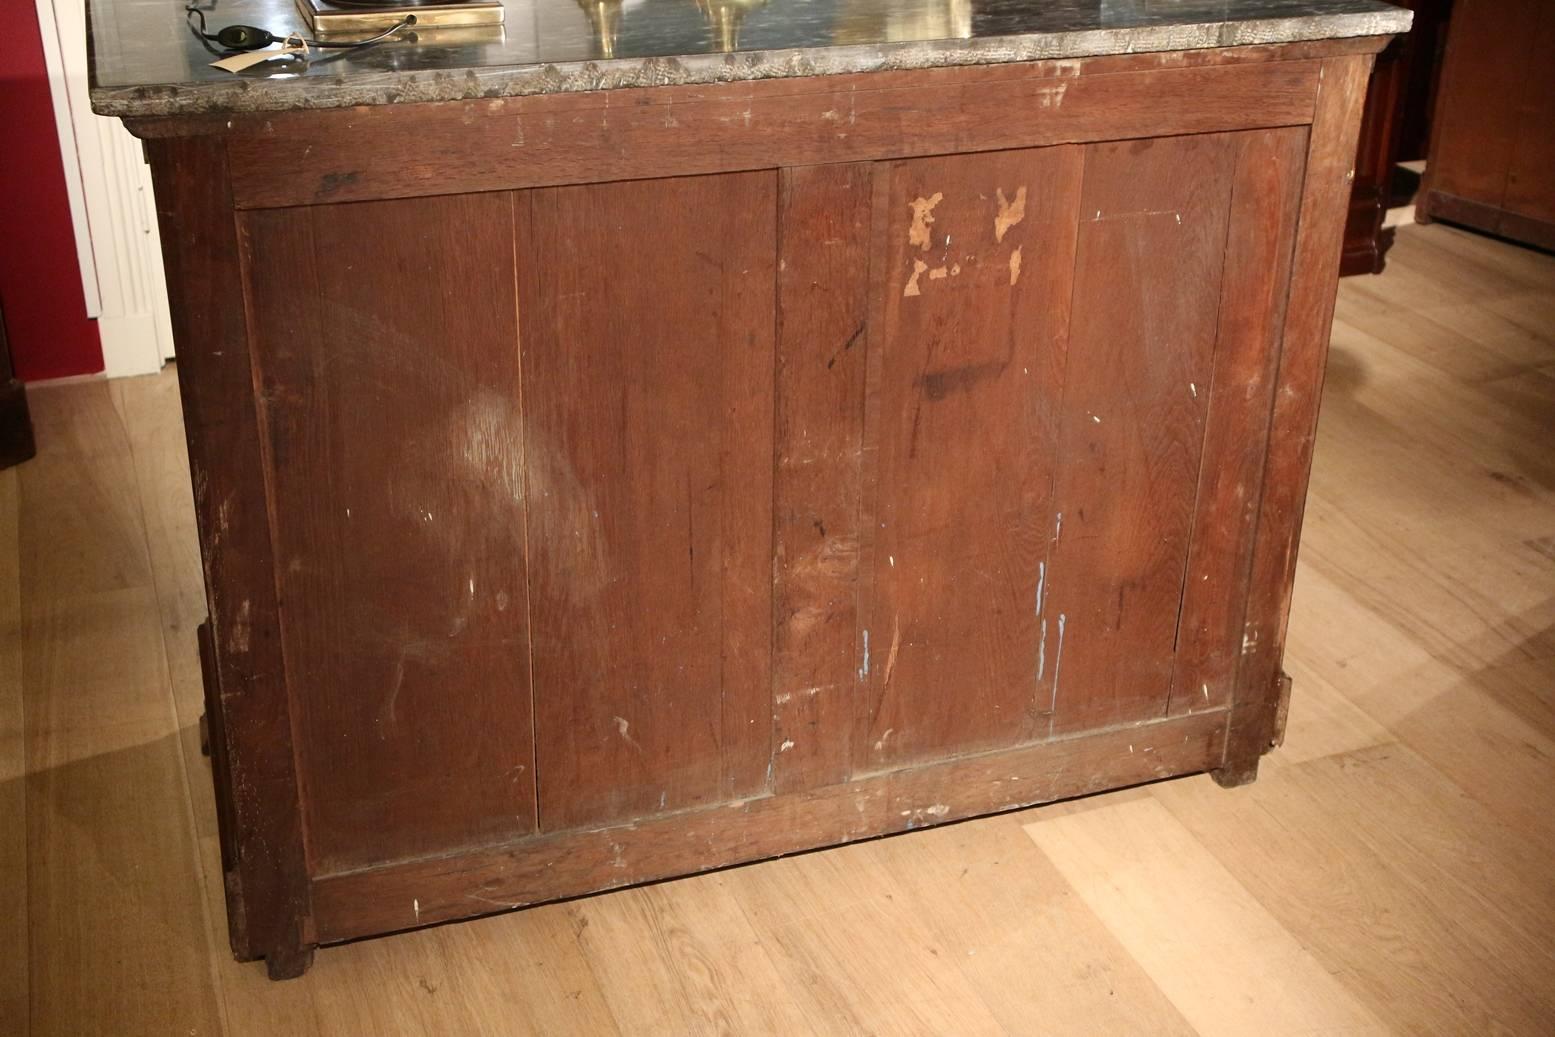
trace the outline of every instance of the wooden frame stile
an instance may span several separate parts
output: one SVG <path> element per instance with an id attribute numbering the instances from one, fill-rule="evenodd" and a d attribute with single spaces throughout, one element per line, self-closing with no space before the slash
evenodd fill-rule
<path id="1" fill-rule="evenodd" d="M 249 349 L 246 293 L 225 139 L 213 135 L 148 140 L 182 377 L 180 383 L 210 617 L 200 633 L 206 661 L 206 703 L 226 880 L 231 946 L 238 959 L 264 958 L 273 979 L 300 975 L 309 966 L 317 939 L 312 929 L 311 890 L 302 826 L 290 701 L 282 655 L 269 493 Z M 232 838 L 238 831 L 250 836 L 239 843 Z"/>
<path id="2" fill-rule="evenodd" d="M 1362 106 L 1373 55 L 1354 55 L 1324 60 L 1309 141 L 1266 459 L 1239 662 L 1224 761 L 1212 774 L 1221 785 L 1237 786 L 1254 780 L 1261 756 L 1281 741 L 1290 682 L 1280 669 L 1315 437 L 1324 366 L 1327 358 L 1344 229 L 1344 202 L 1350 187 Z"/>

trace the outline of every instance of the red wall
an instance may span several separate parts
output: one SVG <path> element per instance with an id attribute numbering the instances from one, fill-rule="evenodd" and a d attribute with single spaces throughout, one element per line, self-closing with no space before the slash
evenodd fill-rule
<path id="1" fill-rule="evenodd" d="M 102 371 L 103 363 L 96 323 L 87 318 L 40 34 L 33 0 L 0 0 L 0 124 L 3 128 L 3 149 L 0 153 L 0 294 L 16 375 L 25 381 Z"/>

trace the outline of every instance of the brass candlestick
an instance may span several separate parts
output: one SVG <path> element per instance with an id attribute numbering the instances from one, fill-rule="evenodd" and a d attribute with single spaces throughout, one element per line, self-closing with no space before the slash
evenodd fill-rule
<path id="1" fill-rule="evenodd" d="M 615 45 L 620 26 L 623 4 L 622 0 L 576 0 L 584 11 L 594 31 L 601 58 L 608 59 L 615 57 Z"/>
<path id="2" fill-rule="evenodd" d="M 764 6 L 767 0 L 696 0 L 697 5 L 713 29 L 719 49 L 724 52 L 731 52 L 737 49 L 739 29 L 746 16 Z"/>

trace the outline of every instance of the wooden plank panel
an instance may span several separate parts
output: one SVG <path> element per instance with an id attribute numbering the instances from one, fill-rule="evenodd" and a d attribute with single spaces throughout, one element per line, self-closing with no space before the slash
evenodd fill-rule
<path id="1" fill-rule="evenodd" d="M 246 298 L 224 144 L 213 138 L 148 142 L 175 340 L 194 494 L 231 780 L 217 795 L 228 797 L 245 850 L 227 879 L 228 922 L 233 951 L 241 958 L 264 956 L 273 975 L 297 975 L 307 966 L 309 891 L 293 745 L 292 704 L 285 681 L 263 452 L 258 425 L 248 335 L 239 301 Z"/>
<path id="2" fill-rule="evenodd" d="M 1438 109 L 1434 119 L 1429 165 L 1423 186 L 1426 192 L 1442 192 L 1498 209 L 1507 208 L 1508 176 L 1524 133 L 1540 131 L 1523 123 L 1524 105 L 1538 88 L 1530 86 L 1527 73 L 1538 66 L 1539 25 L 1548 6 L 1545 0 L 1459 0 L 1453 12 L 1446 54 L 1441 73 Z M 1509 34 L 1504 31 L 1507 25 L 1518 25 L 1518 31 Z"/>
<path id="3" fill-rule="evenodd" d="M 856 683 L 857 595 L 864 386 L 868 306 L 872 175 L 870 166 L 839 164 L 786 170 L 781 175 L 775 445 L 775 585 L 773 697 L 774 791 L 788 791 L 846 779 L 850 771 Z"/>
<path id="4" fill-rule="evenodd" d="M 1504 207 L 1511 214 L 1547 224 L 1555 224 L 1555 131 L 1555 75 L 1550 72 L 1546 63 L 1555 51 L 1555 8 L 1542 3 L 1527 26 L 1532 60 L 1518 67 L 1520 103 L 1516 105 L 1517 125 L 1507 176 Z M 1555 228 L 1546 228 L 1546 237 L 1523 239 L 1538 243 L 1548 241 Z"/>
<path id="5" fill-rule="evenodd" d="M 1249 133 L 1238 138 L 1211 380 L 1208 386 L 1207 422 L 1187 576 L 1184 582 L 1169 710 L 1173 714 L 1221 706 L 1229 701 L 1241 644 L 1244 591 L 1261 484 L 1273 374 L 1277 364 L 1306 146 L 1306 131 L 1296 128 Z"/>
<path id="6" fill-rule="evenodd" d="M 1061 465 L 1052 506 L 1042 618 L 1047 622 L 1047 668 L 1041 681 L 1052 732 L 1076 731 L 1160 715 L 1167 707 L 1177 624 L 1204 432 L 1236 142 L 1233 136 L 1219 135 L 1088 146 L 1075 269 L 1075 292 L 1060 439 Z"/>
<path id="7" fill-rule="evenodd" d="M 1254 778 L 1259 757 L 1271 747 L 1278 721 L 1278 680 L 1319 405 L 1337 287 L 1337 265 L 1342 242 L 1343 200 L 1347 196 L 1370 58 L 1359 55 L 1326 61 L 1315 120 L 1310 132 L 1284 334 L 1276 387 L 1243 630 L 1243 647 L 1233 694 L 1233 717 L 1226 764 L 1216 779 L 1234 785 Z"/>
<path id="8" fill-rule="evenodd" d="M 525 536 L 511 196 L 495 194 L 256 213 L 242 221 L 252 297 L 254 348 L 271 460 L 287 677 L 295 693 L 311 862 L 324 873 L 508 838 L 534 829 L 535 805 L 525 608 Z"/>
<path id="9" fill-rule="evenodd" d="M 1037 609 L 1056 448 L 1057 404 L 1063 371 L 1082 149 L 1061 147 L 985 156 L 929 159 L 897 164 L 882 178 L 888 216 L 875 250 L 886 257 L 881 292 L 877 499 L 873 510 L 872 601 L 860 645 L 859 677 L 866 690 L 855 757 L 865 769 L 1026 741 L 1047 722 L 1035 712 L 1041 649 Z"/>
<path id="10" fill-rule="evenodd" d="M 756 791 L 767 779 L 771 732 L 773 338 L 776 175 L 750 174 L 536 191 L 520 242 L 524 254 L 544 258 L 522 266 L 523 360 L 527 385 L 532 612 L 541 824 L 547 831 L 697 805 Z"/>
<path id="11" fill-rule="evenodd" d="M 820 847 L 1197 771 L 1222 758 L 1225 711 L 1169 719 L 1128 729 L 1085 735 L 881 773 L 844 784 L 697 809 L 590 830 L 548 834 L 502 847 L 324 877 L 314 887 L 320 940 L 334 941 L 443 921 L 765 858 L 803 847 Z"/>
<path id="12" fill-rule="evenodd" d="M 1318 61 L 1272 62 L 1079 75 L 1069 62 L 919 71 L 898 79 L 876 75 L 819 77 L 799 88 L 788 82 L 727 84 L 683 94 L 659 88 L 569 97 L 495 99 L 438 105 L 361 108 L 286 119 L 267 117 L 230 142 L 241 207 L 264 207 L 663 177 L 842 161 L 856 161 L 1302 124 L 1310 122 Z"/>

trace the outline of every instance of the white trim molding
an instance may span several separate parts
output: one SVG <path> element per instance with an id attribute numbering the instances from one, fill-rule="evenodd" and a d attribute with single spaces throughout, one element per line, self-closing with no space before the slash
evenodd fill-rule
<path id="1" fill-rule="evenodd" d="M 88 316 L 97 320 L 106 373 L 110 378 L 156 372 L 174 353 L 150 175 L 139 142 L 115 119 L 97 116 L 89 108 L 85 0 L 35 0 L 53 101 Z"/>

